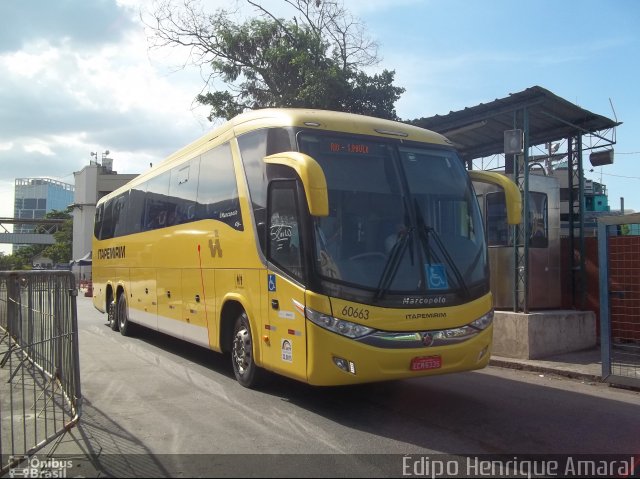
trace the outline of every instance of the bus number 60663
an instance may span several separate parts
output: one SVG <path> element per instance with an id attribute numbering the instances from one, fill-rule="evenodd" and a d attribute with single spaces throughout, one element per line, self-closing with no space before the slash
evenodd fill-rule
<path id="1" fill-rule="evenodd" d="M 369 310 L 360 308 L 349 307 L 345 306 L 342 310 L 342 315 L 353 318 L 362 319 L 364 320 L 369 319 Z"/>

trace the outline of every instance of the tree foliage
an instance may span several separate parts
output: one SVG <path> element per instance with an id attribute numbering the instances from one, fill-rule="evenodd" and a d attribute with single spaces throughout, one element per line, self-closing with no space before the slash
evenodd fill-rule
<path id="1" fill-rule="evenodd" d="M 363 26 L 339 2 L 312 0 L 282 0 L 282 4 L 289 7 L 293 14 L 290 19 L 279 18 L 256 1 L 246 0 L 259 14 L 255 17 L 237 21 L 237 12 L 221 9 L 212 14 L 206 14 L 196 0 L 184 0 L 179 8 L 170 0 L 163 0 L 156 4 L 150 20 L 146 20 L 152 47 L 184 47 L 189 49 L 189 63 L 211 69 L 204 86 L 212 89 L 198 95 L 195 100 L 211 108 L 209 119 L 220 118 L 228 119 L 246 110 L 270 107 L 303 107 L 345 111 L 393 119 L 397 119 L 394 105 L 405 89 L 393 85 L 395 72 L 386 70 L 379 74 L 369 75 L 362 69 L 378 63 L 377 45 L 366 37 Z M 221 82 L 226 86 L 222 89 L 216 88 Z"/>
<path id="2" fill-rule="evenodd" d="M 56 230 L 53 234 L 55 241 L 54 245 L 40 245 L 38 244 L 30 245 L 20 248 L 12 255 L 4 255 L 0 254 L 0 270 L 9 270 L 30 269 L 34 257 L 41 255 L 51 259 L 54 264 L 63 263 L 70 263 L 72 254 L 73 220 L 71 213 L 71 207 L 65 211 L 52 210 L 45 215 L 45 219 L 65 219 L 63 225 Z M 35 233 L 48 233 L 50 226 L 42 224 L 35 227 Z"/>
<path id="3" fill-rule="evenodd" d="M 62 225 L 53 235 L 55 243 L 46 247 L 42 252 L 43 255 L 51 259 L 54 264 L 65 263 L 69 263 L 72 258 L 73 224 L 73 219 L 71 213 L 71 207 L 64 212 L 53 210 L 45 216 L 49 218 L 65 219 Z"/>

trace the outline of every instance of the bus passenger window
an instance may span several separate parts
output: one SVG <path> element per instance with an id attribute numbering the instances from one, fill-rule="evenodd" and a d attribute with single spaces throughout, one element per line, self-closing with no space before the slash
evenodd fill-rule
<path id="1" fill-rule="evenodd" d="M 239 231 L 244 229 L 241 213 L 232 155 L 230 145 L 226 143 L 202 154 L 201 160 L 195 214 L 197 219 L 214 219 L 222 222 Z"/>

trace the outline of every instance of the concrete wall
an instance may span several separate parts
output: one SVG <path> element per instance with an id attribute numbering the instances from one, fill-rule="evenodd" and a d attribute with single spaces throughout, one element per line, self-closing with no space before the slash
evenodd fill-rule
<path id="1" fill-rule="evenodd" d="M 547 311 L 527 314 L 502 311 L 496 311 L 494 321 L 493 354 L 497 356 L 524 359 L 540 359 L 558 354 L 588 349 L 596 345 L 596 329 L 595 314 L 590 311 L 560 311 Z"/>
<path id="2" fill-rule="evenodd" d="M 97 201 L 102 197 L 130 181 L 138 175 L 134 174 L 118 174 L 114 172 L 107 172 L 102 166 L 95 163 L 91 163 L 79 172 L 75 172 L 75 188 L 73 218 L 74 224 L 72 250 L 72 258 L 76 260 L 83 257 L 91 251 L 94 219 Z"/>

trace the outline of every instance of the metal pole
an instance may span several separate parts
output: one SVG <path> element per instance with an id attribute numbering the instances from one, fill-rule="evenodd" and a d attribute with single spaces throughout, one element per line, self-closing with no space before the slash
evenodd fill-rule
<path id="1" fill-rule="evenodd" d="M 598 251 L 599 273 L 600 319 L 600 336 L 601 348 L 602 378 L 605 379 L 611 375 L 611 348 L 610 327 L 608 273 L 608 226 L 598 221 Z"/>
<path id="2" fill-rule="evenodd" d="M 523 300 L 522 309 L 525 314 L 529 314 L 529 238 L 531 233 L 530 229 L 529 212 L 529 134 L 529 115 L 526 106 L 523 110 L 524 136 L 523 154 L 524 168 L 523 215 L 523 291 Z"/>
<path id="3" fill-rule="evenodd" d="M 577 136 L 577 152 L 579 187 L 579 273 L 580 295 L 580 309 L 584 310 L 586 306 L 586 293 L 587 289 L 586 278 L 585 243 L 584 228 L 585 220 L 585 209 L 584 176 L 582 157 L 582 135 L 580 132 Z"/>

